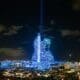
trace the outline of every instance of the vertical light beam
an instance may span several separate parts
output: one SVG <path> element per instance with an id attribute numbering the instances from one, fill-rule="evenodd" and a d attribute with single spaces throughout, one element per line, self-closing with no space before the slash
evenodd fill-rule
<path id="1" fill-rule="evenodd" d="M 37 42 L 38 42 L 37 45 L 37 62 L 40 62 L 40 58 L 41 48 L 40 49 L 41 45 L 40 47 L 41 43 L 41 38 L 40 33 L 38 33 Z"/>
<path id="2" fill-rule="evenodd" d="M 43 19 L 44 21 L 43 16 L 43 6 L 44 8 L 43 4 L 43 0 L 40 0 L 40 25 L 43 25 Z"/>

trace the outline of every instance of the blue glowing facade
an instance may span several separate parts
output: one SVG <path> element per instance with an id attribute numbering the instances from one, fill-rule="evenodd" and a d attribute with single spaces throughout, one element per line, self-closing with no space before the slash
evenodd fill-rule
<path id="1" fill-rule="evenodd" d="M 52 54 L 50 50 L 51 40 L 47 38 L 45 38 L 42 40 L 41 41 L 41 36 L 39 32 L 37 36 L 37 37 L 34 41 L 34 53 L 32 57 L 32 62 L 35 62 L 38 67 L 39 68 L 43 67 L 44 68 L 49 68 L 50 67 L 50 63 L 51 65 L 54 61 L 54 56 L 53 58 Z"/>

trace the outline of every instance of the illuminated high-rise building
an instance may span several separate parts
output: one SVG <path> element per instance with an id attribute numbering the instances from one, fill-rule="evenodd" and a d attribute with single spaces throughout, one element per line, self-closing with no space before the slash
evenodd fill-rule
<path id="1" fill-rule="evenodd" d="M 48 38 L 44 37 L 44 35 L 43 31 L 44 33 L 43 26 L 44 28 L 43 19 L 44 21 L 43 16 L 43 8 L 44 10 L 43 6 L 44 8 L 43 3 L 44 0 L 40 0 L 40 7 L 41 5 L 40 10 L 40 19 L 39 32 L 35 40 L 34 41 L 34 53 L 32 57 L 33 67 L 35 66 L 36 67 L 39 69 L 46 69 L 50 68 L 50 66 L 53 62 L 54 64 L 54 57 L 51 52 L 50 50 L 51 40 Z"/>
<path id="2" fill-rule="evenodd" d="M 53 58 L 52 54 L 50 50 L 51 40 L 47 38 L 45 38 L 42 40 L 41 41 L 41 36 L 39 32 L 35 40 L 34 41 L 34 53 L 32 57 L 32 61 L 36 63 L 34 65 L 38 66 L 36 67 L 43 69 L 41 68 L 45 69 L 43 68 L 49 68 L 50 66 L 54 61 L 54 56 Z"/>

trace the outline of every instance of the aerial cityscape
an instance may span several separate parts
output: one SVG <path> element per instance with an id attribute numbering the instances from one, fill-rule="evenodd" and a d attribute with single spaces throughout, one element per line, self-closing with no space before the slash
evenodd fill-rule
<path id="1" fill-rule="evenodd" d="M 10 0 L 8 1 L 0 1 L 1 5 L 0 3 L 0 80 L 80 80 L 80 1 L 78 0 L 53 0 L 32 0 L 20 1 L 22 0 L 16 1 Z"/>

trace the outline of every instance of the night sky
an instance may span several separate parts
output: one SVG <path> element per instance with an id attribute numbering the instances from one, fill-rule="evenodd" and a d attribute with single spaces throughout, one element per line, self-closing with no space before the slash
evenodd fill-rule
<path id="1" fill-rule="evenodd" d="M 19 49 L 23 50 L 23 51 L 24 54 L 22 58 L 20 55 L 19 53 L 19 59 L 30 59 L 33 53 L 33 41 L 36 36 L 36 35 L 38 31 L 40 20 L 40 5 L 39 0 L 28 0 L 24 1 L 20 0 L 15 1 L 11 0 L 6 1 L 2 0 L 4 1 L 0 1 L 0 45 L 1 51 L 3 47 L 4 49 L 3 51 L 7 48 L 11 50 L 14 49 L 14 50 Z M 80 21 L 80 1 L 78 0 L 44 0 L 44 19 L 44 28 L 47 29 L 48 29 L 46 33 L 45 31 L 46 36 L 50 37 L 52 40 L 51 50 L 56 60 L 62 60 L 66 59 L 78 60 L 80 56 Z M 0 52 L 1 58 L 13 58 L 14 60 L 13 56 L 8 56 L 11 55 L 7 53 L 6 57 L 4 57 L 6 53 L 2 54 L 4 53 Z M 18 57 L 17 55 L 16 58 Z"/>

